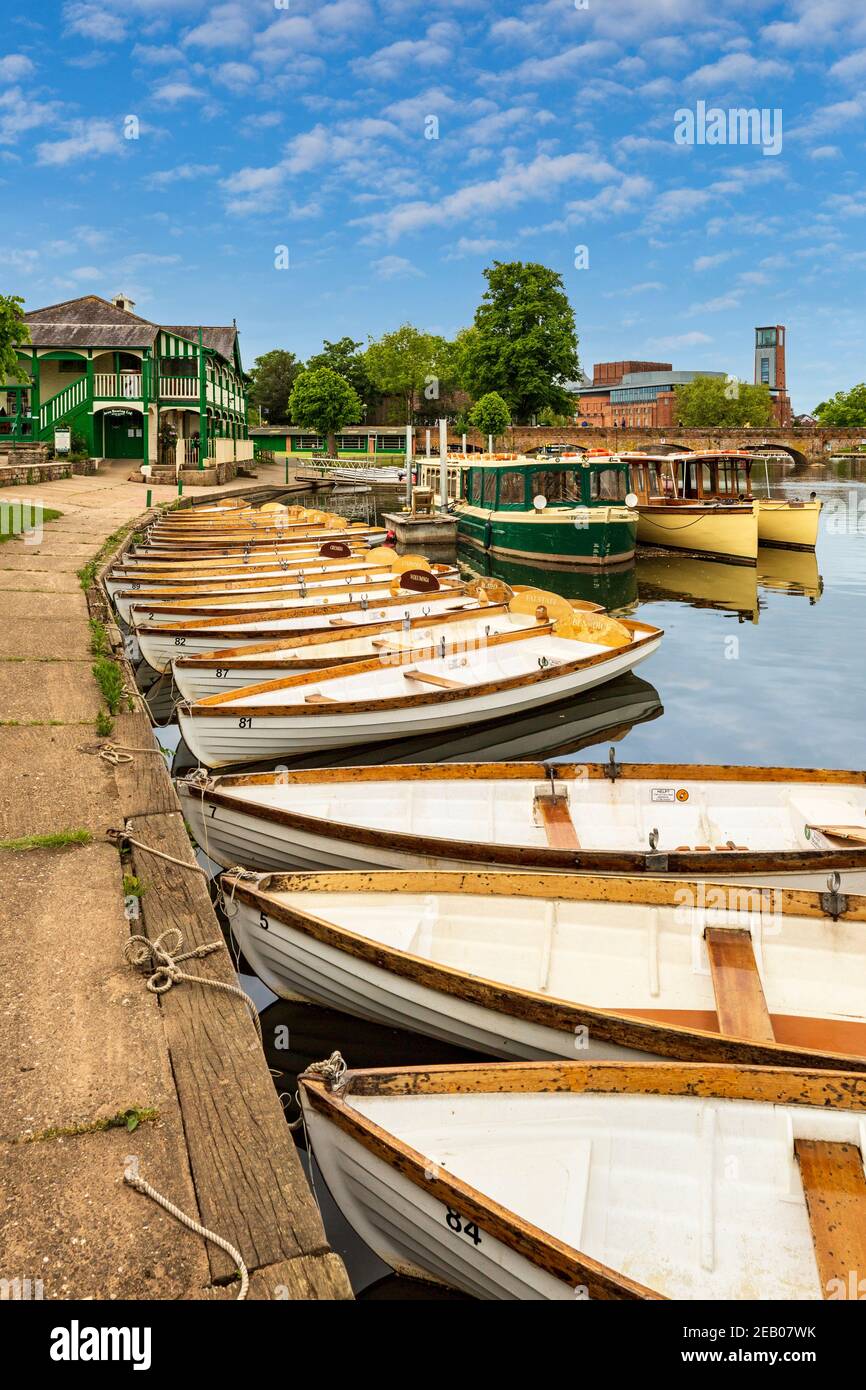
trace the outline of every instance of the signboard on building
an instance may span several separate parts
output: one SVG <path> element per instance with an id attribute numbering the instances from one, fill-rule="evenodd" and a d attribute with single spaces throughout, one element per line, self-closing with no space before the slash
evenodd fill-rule
<path id="1" fill-rule="evenodd" d="M 54 450 L 56 455 L 68 454 L 71 450 L 71 429 L 67 426 L 57 426 L 54 432 Z"/>

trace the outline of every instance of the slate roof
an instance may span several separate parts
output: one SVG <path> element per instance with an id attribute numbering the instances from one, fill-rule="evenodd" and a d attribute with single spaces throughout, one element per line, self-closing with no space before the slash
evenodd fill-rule
<path id="1" fill-rule="evenodd" d="M 33 346 L 58 349 L 95 347 L 116 348 L 140 348 L 153 346 L 160 328 L 198 343 L 199 326 L 178 326 L 158 325 L 116 306 L 99 296 L 89 295 L 25 313 Z M 228 360 L 232 361 L 236 334 L 235 327 L 202 327 L 202 338 L 205 346 L 215 350 Z"/>

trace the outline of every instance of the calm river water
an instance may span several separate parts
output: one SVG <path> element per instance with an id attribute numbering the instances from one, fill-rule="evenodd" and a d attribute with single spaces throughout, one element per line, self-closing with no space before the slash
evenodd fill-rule
<path id="1" fill-rule="evenodd" d="M 807 496 L 814 490 L 824 503 L 817 554 L 762 550 L 757 569 L 659 553 L 640 554 L 635 565 L 615 574 L 575 574 L 507 566 L 492 570 L 503 577 L 575 597 L 594 598 L 616 613 L 635 617 L 665 629 L 660 650 L 632 677 L 613 682 L 584 698 L 508 724 L 490 726 L 437 746 L 394 744 L 369 755 L 366 761 L 543 759 L 604 760 L 613 741 L 620 761 L 713 762 L 858 768 L 866 765 L 866 459 L 799 470 L 770 465 L 773 495 Z M 297 1071 L 338 1048 L 351 1066 L 445 1062 L 473 1056 L 422 1038 L 371 1025 L 313 1005 L 278 1001 L 240 962 L 241 980 L 260 1008 L 269 1061 L 292 1116 Z M 429 1297 L 428 1288 L 396 1277 L 352 1233 L 331 1200 L 319 1174 L 313 1178 L 332 1246 L 344 1257 L 357 1295 L 369 1298 Z M 159 721 L 171 707 L 165 681 L 152 705 Z M 181 744 L 174 758 L 180 776 L 192 763 Z M 160 729 L 160 742 L 175 749 L 177 730 Z M 278 1050 L 274 1040 L 283 1036 L 288 1025 L 289 1048 Z M 357 752 L 343 761 L 360 762 Z"/>

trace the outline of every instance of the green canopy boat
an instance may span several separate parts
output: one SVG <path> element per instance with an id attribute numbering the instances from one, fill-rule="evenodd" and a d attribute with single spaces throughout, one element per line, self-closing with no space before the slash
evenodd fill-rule
<path id="1" fill-rule="evenodd" d="M 629 491 L 629 464 L 607 456 L 595 459 L 590 456 L 584 460 L 574 458 L 537 460 L 525 458 L 473 462 L 462 471 L 462 496 L 456 507 L 459 540 L 491 554 L 522 559 L 543 560 L 547 565 L 604 566 L 621 564 L 634 557 L 638 518 Z"/>

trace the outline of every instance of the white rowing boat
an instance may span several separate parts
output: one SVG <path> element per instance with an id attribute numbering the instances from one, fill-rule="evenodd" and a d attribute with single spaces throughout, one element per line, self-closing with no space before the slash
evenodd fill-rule
<path id="1" fill-rule="evenodd" d="M 271 640 L 292 639 L 295 635 L 313 633 L 336 633 L 360 626 L 443 612 L 469 611 L 480 607 L 486 601 L 456 588 L 448 588 L 429 593 L 401 592 L 396 598 L 390 595 L 376 603 L 360 600 L 335 604 L 317 604 L 312 610 L 302 611 L 285 607 L 270 609 L 264 614 L 254 611 L 243 615 L 226 615 L 199 618 L 185 622 L 162 623 L 138 622 L 136 635 L 143 657 L 154 670 L 161 672 L 168 669 L 172 658 L 178 654 L 207 653 L 227 643 L 237 646 Z"/>
<path id="2" fill-rule="evenodd" d="M 576 1049 L 590 1059 L 663 1058 L 866 1070 L 866 898 L 849 897 L 833 917 L 823 894 L 679 881 L 501 873 L 380 872 L 222 877 L 234 931 L 246 959 L 270 990 L 281 996 L 299 995 L 377 1023 L 428 1035 L 453 1045 L 509 1059 L 574 1058 Z M 209 827 L 205 823 L 203 847 L 210 854 Z"/>
<path id="3" fill-rule="evenodd" d="M 198 656 L 177 656 L 171 661 L 175 684 L 183 697 L 193 701 L 234 689 L 279 678 L 299 671 L 318 670 L 375 658 L 388 665 L 411 659 L 414 652 L 430 647 L 443 656 L 483 645 L 490 636 L 545 627 L 550 631 L 553 620 L 572 617 L 575 612 L 598 612 L 597 605 L 568 601 L 536 589 L 518 595 L 510 595 L 509 603 L 491 604 L 479 612 L 423 616 L 370 625 L 344 634 L 324 633 L 238 648 L 226 648 Z"/>
<path id="4" fill-rule="evenodd" d="M 850 771 L 691 765 L 489 763 L 370 766 L 215 777 L 193 790 L 179 786 L 185 814 L 199 840 L 207 816 L 213 858 L 226 867 L 241 863 L 253 869 L 441 869 L 490 868 L 699 878 L 783 887 L 823 889 L 829 873 L 840 873 L 843 891 L 866 893 L 866 773 Z"/>
<path id="5" fill-rule="evenodd" d="M 468 725 L 574 695 L 632 669 L 656 650 L 663 635 L 660 629 L 633 622 L 617 623 L 600 615 L 585 614 L 575 636 L 554 634 L 493 638 L 480 650 L 444 657 L 420 655 L 411 665 L 384 666 L 378 661 L 361 662 L 323 672 L 310 672 L 178 706 L 179 725 L 188 748 L 205 766 L 214 767 L 358 745 Z"/>
<path id="6" fill-rule="evenodd" d="M 300 1093 L 308 1139 L 331 1195 L 360 1237 L 398 1272 L 432 1278 L 483 1299 L 638 1299 L 789 1300 L 858 1298 L 866 1256 L 866 1078 L 827 1072 L 694 1064 L 569 1063 L 430 1067 L 347 1072 L 337 1053 L 326 1064 L 301 1076 Z"/>

